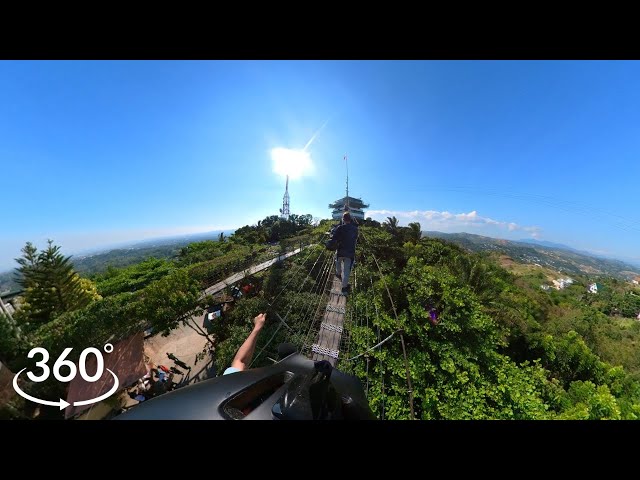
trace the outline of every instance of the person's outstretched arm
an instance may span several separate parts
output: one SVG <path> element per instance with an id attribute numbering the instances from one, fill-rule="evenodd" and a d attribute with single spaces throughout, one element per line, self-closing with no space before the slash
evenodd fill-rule
<path id="1" fill-rule="evenodd" d="M 266 320 L 266 313 L 261 313 L 254 318 L 254 327 L 252 331 L 241 346 L 236 354 L 232 363 L 231 367 L 238 369 L 240 371 L 245 370 L 251 362 L 255 349 L 259 333 L 263 326 Z"/>

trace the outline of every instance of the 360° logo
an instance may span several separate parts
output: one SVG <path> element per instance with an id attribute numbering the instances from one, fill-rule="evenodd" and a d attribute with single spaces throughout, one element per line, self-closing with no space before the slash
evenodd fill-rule
<path id="1" fill-rule="evenodd" d="M 53 375 L 58 381 L 66 383 L 74 379 L 79 370 L 80 375 L 86 382 L 94 382 L 100 379 L 104 371 L 104 360 L 101 351 L 93 347 L 88 347 L 81 352 L 78 362 L 78 368 L 72 361 L 65 359 L 73 349 L 66 347 L 53 366 Z M 32 371 L 27 372 L 27 377 L 34 382 L 42 382 L 48 379 L 51 371 L 47 363 L 50 356 L 48 351 L 40 346 L 30 350 L 27 357 L 33 358 L 40 353 L 42 359 L 36 363 L 36 367 L 40 367 L 43 371 L 40 375 L 35 375 Z M 56 402 L 40 399 L 29 395 L 20 389 L 18 382 L 18 377 L 28 367 L 25 367 L 14 376 L 13 383 L 14 390 L 24 398 L 33 402 L 53 406 L 59 406 L 60 411 L 71 404 L 61 398 Z M 119 380 L 115 373 L 107 367 L 107 371 L 114 377 L 114 385 L 108 392 L 93 399 L 73 402 L 73 406 L 87 405 L 104 400 L 116 392 L 119 386 Z M 89 375 L 86 369 L 86 362 L 88 354 L 94 354 L 97 366 L 95 374 Z M 111 353 L 114 346 L 108 343 L 103 346 L 106 353 Z M 69 368 L 69 373 L 65 376 L 60 371 L 63 366 Z"/>

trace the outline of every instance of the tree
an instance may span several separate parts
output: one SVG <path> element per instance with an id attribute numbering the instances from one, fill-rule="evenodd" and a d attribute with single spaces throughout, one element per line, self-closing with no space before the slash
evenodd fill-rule
<path id="1" fill-rule="evenodd" d="M 152 283 L 140 292 L 140 296 L 137 302 L 137 314 L 144 319 L 157 331 L 167 334 L 181 324 L 190 327 L 209 340 L 210 344 L 213 345 L 213 339 L 191 318 L 203 314 L 207 300 L 202 298 L 202 292 L 199 282 L 191 276 L 186 269 L 176 269 L 170 274 Z"/>
<path id="2" fill-rule="evenodd" d="M 169 274 L 175 267 L 174 263 L 164 259 L 158 259 L 151 257 L 139 263 L 123 268 L 115 268 L 111 267 L 103 274 L 96 277 L 96 281 L 98 292 L 103 296 L 113 295 L 124 292 L 132 292 L 140 290 L 152 282 L 161 278 Z"/>
<path id="3" fill-rule="evenodd" d="M 367 217 L 362 223 L 361 221 L 361 225 L 370 227 L 374 227 L 379 228 L 381 225 L 381 223 L 375 220 L 371 219 L 371 217 Z"/>
<path id="4" fill-rule="evenodd" d="M 220 232 L 219 237 L 218 235 L 218 240 L 219 242 L 223 242 L 225 241 L 225 237 L 224 232 Z"/>
<path id="5" fill-rule="evenodd" d="M 222 255 L 222 243 L 211 240 L 206 240 L 204 241 L 191 243 L 188 245 L 180 249 L 177 261 L 178 265 L 189 265 L 213 259 Z"/>
<path id="6" fill-rule="evenodd" d="M 18 326 L 7 316 L 0 312 L 0 362 L 7 364 L 13 359 L 22 345 L 24 339 Z"/>
<path id="7" fill-rule="evenodd" d="M 425 264 L 420 258 L 411 257 L 402 271 L 390 271 L 385 277 L 398 314 L 397 321 L 388 300 L 382 279 L 356 297 L 354 309 L 365 312 L 373 306 L 376 313 L 370 320 L 374 328 L 351 325 L 351 343 L 353 351 L 360 352 L 396 331 L 402 329 L 406 346 L 413 391 L 416 417 L 423 419 L 517 419 L 547 418 L 547 406 L 539 391 L 547 381 L 540 365 L 526 363 L 518 364 L 496 350 L 505 343 L 492 319 L 485 314 L 471 289 L 445 270 Z M 355 373 L 368 382 L 370 406 L 374 411 L 379 410 L 384 401 L 386 419 L 409 419 L 406 375 L 400 342 L 396 339 L 386 342 L 381 348 L 370 351 L 367 358 L 354 365 Z M 430 308 L 436 308 L 441 320 L 436 326 L 430 322 Z"/>
<path id="8" fill-rule="evenodd" d="M 100 298 L 92 282 L 87 279 L 83 279 L 74 271 L 70 256 L 65 257 L 60 252 L 60 247 L 53 244 L 53 240 L 48 240 L 47 248 L 38 253 L 37 248 L 28 242 L 22 250 L 24 256 L 16 260 L 20 267 L 16 269 L 18 276 L 17 281 L 25 290 L 23 309 L 22 313 L 28 320 L 36 325 L 46 323 L 66 312 L 75 310 L 86 306 L 94 300 Z"/>
<path id="9" fill-rule="evenodd" d="M 392 217 L 387 217 L 387 221 L 384 222 L 383 225 L 388 232 L 395 236 L 398 232 L 398 219 L 394 216 Z"/>
<path id="10" fill-rule="evenodd" d="M 413 244 L 417 244 L 420 240 L 421 236 L 421 227 L 420 223 L 416 222 L 412 222 L 408 224 L 409 230 L 408 238 Z"/>

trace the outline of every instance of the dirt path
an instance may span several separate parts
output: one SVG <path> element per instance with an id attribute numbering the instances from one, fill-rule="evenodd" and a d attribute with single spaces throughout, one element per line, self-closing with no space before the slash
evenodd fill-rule
<path id="1" fill-rule="evenodd" d="M 171 331 L 170 336 L 164 337 L 158 334 L 145 340 L 145 353 L 155 365 L 164 365 L 169 368 L 173 366 L 182 372 L 182 375 L 174 375 L 174 383 L 191 383 L 203 380 L 215 376 L 215 372 L 213 368 L 213 357 L 207 352 L 204 359 L 196 362 L 196 356 L 203 351 L 207 343 L 206 338 L 190 328 L 182 325 Z M 175 364 L 173 360 L 168 357 L 167 352 L 172 354 L 191 368 L 190 370 Z M 192 317 L 198 325 L 202 326 L 204 316 Z"/>

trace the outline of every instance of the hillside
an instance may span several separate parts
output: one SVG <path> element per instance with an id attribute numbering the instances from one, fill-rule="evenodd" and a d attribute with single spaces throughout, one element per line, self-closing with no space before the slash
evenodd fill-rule
<path id="1" fill-rule="evenodd" d="M 439 238 L 453 242 L 472 252 L 502 252 L 516 261 L 529 264 L 537 264 L 570 275 L 596 275 L 609 276 L 624 280 L 628 280 L 640 274 L 640 269 L 624 262 L 617 260 L 598 257 L 579 252 L 564 246 L 554 247 L 531 243 L 518 242 L 465 233 L 447 233 L 432 231 L 422 233 L 426 237 Z"/>
<path id="2" fill-rule="evenodd" d="M 220 231 L 209 232 L 189 235 L 151 239 L 133 243 L 121 245 L 116 248 L 95 251 L 88 253 L 76 254 L 71 256 L 76 271 L 85 277 L 105 272 L 109 266 L 118 268 L 125 267 L 139 263 L 148 258 L 169 259 L 176 257 L 182 247 L 194 242 L 217 239 Z M 12 292 L 19 289 L 19 285 L 15 282 L 13 270 L 0 273 L 0 293 Z M 234 231 L 224 231 L 226 236 Z"/>
<path id="3" fill-rule="evenodd" d="M 541 290 L 539 284 L 558 270 L 514 261 L 520 244 L 503 243 L 513 251 L 486 248 L 479 255 L 449 241 L 417 235 L 420 229 L 364 224 L 356 250 L 357 264 L 350 279 L 352 289 L 347 298 L 337 369 L 357 376 L 366 390 L 369 407 L 381 419 L 640 419 L 640 321 L 640 288 L 604 275 L 597 281 L 603 288 L 593 295 L 584 289 L 588 276 L 575 275 L 576 283 L 562 290 Z M 185 321 L 198 330 L 204 309 L 219 301 L 210 297 L 202 301 L 202 289 L 261 260 L 273 246 L 264 241 L 288 232 L 281 242 L 312 244 L 304 255 L 296 256 L 246 280 L 256 289 L 234 300 L 221 321 L 212 323 L 204 334 L 215 347 L 211 359 L 218 372 L 229 366 L 250 330 L 250 319 L 258 312 L 267 312 L 269 318 L 257 340 L 252 368 L 270 365 L 280 343 L 292 343 L 305 355 L 311 350 L 323 313 L 318 307 L 326 301 L 328 280 L 333 278 L 333 254 L 317 242 L 324 237 L 330 222 L 314 228 L 281 220 L 268 227 L 251 225 L 238 230 L 232 241 L 193 243 L 172 260 L 149 260 L 126 268 L 110 269 L 82 290 L 93 297 L 90 303 L 42 319 L 45 308 L 19 310 L 11 322 L 0 316 L 0 360 L 14 372 L 28 366 L 27 353 L 33 344 L 44 346 L 53 358 L 71 346 L 75 350 L 119 340 L 150 326 L 159 333 L 169 333 Z M 52 380 L 29 387 L 32 395 L 51 400 L 62 398 L 64 385 Z M 29 416 L 28 405 L 20 399 L 11 409 L 0 409 L 0 417 Z M 57 301 L 55 297 L 35 295 L 35 288 L 30 297 L 41 306 Z M 466 235 L 469 244 L 489 245 L 494 239 Z M 58 408 L 48 409 L 51 419 L 61 415 Z"/>

